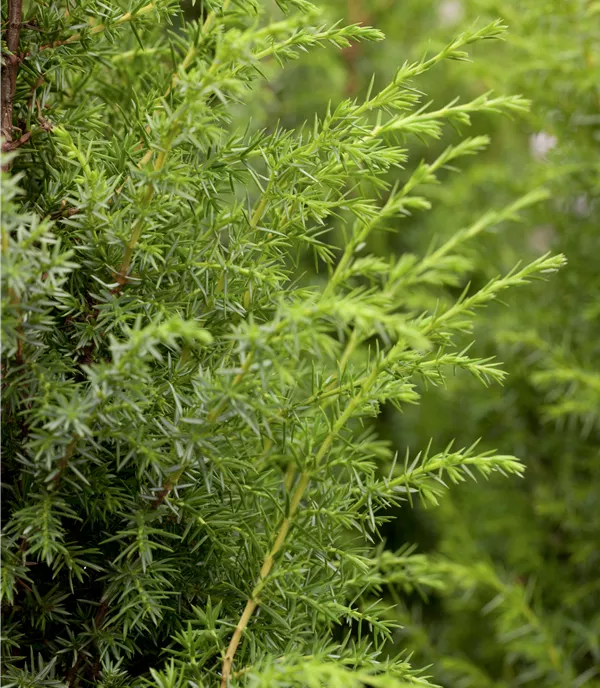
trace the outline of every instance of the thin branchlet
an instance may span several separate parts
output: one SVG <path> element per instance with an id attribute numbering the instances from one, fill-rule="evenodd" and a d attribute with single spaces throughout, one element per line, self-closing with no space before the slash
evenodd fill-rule
<path id="1" fill-rule="evenodd" d="M 2 57 L 0 103 L 1 107 L 0 122 L 0 132 L 3 140 L 2 145 L 2 151 L 8 151 L 13 150 L 29 139 L 27 131 L 17 141 L 13 141 L 13 114 L 15 93 L 20 60 L 19 47 L 22 24 L 22 0 L 9 0 L 6 27 L 3 37 L 7 51 Z M 2 166 L 4 170 L 9 162 Z"/>

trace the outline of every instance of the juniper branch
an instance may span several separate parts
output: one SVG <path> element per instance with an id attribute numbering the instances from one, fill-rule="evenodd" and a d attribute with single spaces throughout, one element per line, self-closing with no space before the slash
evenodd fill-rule
<path id="1" fill-rule="evenodd" d="M 8 53 L 3 55 L 3 64 L 1 70 L 1 132 L 3 139 L 3 152 L 16 148 L 13 138 L 13 110 L 17 76 L 19 67 L 20 57 L 18 53 L 22 21 L 22 0 L 8 0 L 8 16 L 6 29 L 4 37 Z"/>

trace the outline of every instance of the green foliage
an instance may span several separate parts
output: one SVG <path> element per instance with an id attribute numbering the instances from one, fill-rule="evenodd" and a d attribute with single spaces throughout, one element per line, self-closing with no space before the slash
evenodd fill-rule
<path id="1" fill-rule="evenodd" d="M 550 200 L 525 210 L 526 228 L 489 236 L 469 253 L 474 284 L 484 283 L 495 272 L 552 249 L 564 252 L 570 265 L 554 280 L 529 290 L 508 308 L 491 307 L 479 320 L 470 357 L 498 356 L 508 374 L 503 386 L 484 390 L 460 372 L 395 421 L 391 434 L 395 445 L 419 448 L 432 434 L 439 441 L 470 442 L 473 437 L 483 437 L 482 449 L 497 446 L 520 457 L 526 466 L 523 481 L 498 481 L 462 485 L 441 501 L 440 508 L 419 516 L 420 527 L 434 531 L 437 547 L 461 573 L 458 586 L 448 583 L 445 596 L 434 595 L 431 606 L 399 600 L 404 610 L 397 618 L 406 626 L 397 642 L 412 648 L 423 663 L 431 663 L 434 679 L 448 686 L 600 686 L 600 588 L 598 583 L 600 524 L 597 506 L 600 494 L 598 350 L 600 286 L 596 257 L 600 248 L 597 227 L 600 187 L 598 159 L 600 62 L 599 58 L 600 16 L 598 2 L 555 2 L 474 0 L 394 3 L 349 2 L 349 11 L 385 28 L 388 39 L 378 51 L 363 47 L 334 60 L 345 74 L 342 86 L 360 94 L 367 87 L 373 71 L 385 79 L 395 50 L 419 55 L 426 46 L 435 51 L 456 31 L 476 18 L 500 18 L 510 26 L 504 41 L 474 48 L 472 65 L 439 65 L 444 71 L 422 85 L 434 102 L 444 102 L 459 89 L 473 98 L 490 89 L 521 93 L 533 102 L 531 112 L 516 124 L 486 118 L 484 126 L 495 144 L 470 161 L 463 174 L 447 178 L 429 193 L 433 211 L 406 218 L 403 236 L 387 238 L 380 250 L 415 250 L 429 244 L 433 232 L 449 236 L 455 231 L 450 216 L 468 225 L 492 204 L 500 204 L 534 186 L 542 185 L 550 191 Z M 390 538 L 402 542 L 405 536 L 400 524 Z M 331 2 L 336 12 L 345 10 L 341 3 Z"/>
<path id="2" fill-rule="evenodd" d="M 476 313 L 502 293 L 559 269 L 564 258 L 542 256 L 471 287 L 466 282 L 475 265 L 470 246 L 478 236 L 517 218 L 546 196 L 537 189 L 485 210 L 426 250 L 381 256 L 363 249 L 376 233 L 427 207 L 439 175 L 488 143 L 482 135 L 458 141 L 423 163 L 413 152 L 413 139 L 436 142 L 449 124 L 467 126 L 475 113 L 522 113 L 528 104 L 521 96 L 482 95 L 435 109 L 426 105 L 415 79 L 448 60 L 465 61 L 467 47 L 505 31 L 500 21 L 465 30 L 433 57 L 401 63 L 386 86 L 332 105 L 298 130 L 247 122 L 264 72 L 326 42 L 336 47 L 383 38 L 375 29 L 326 23 L 306 0 L 270 3 L 206 2 L 201 21 L 186 21 L 175 3 L 79 3 L 75 8 L 57 1 L 26 8 L 13 124 L 29 135 L 3 175 L 2 242 L 3 487 L 2 576 L 4 686 L 200 686 L 432 686 L 405 656 L 388 652 L 398 621 L 381 599 L 384 586 L 400 594 L 452 584 L 457 568 L 402 547 L 386 552 L 379 532 L 392 507 L 407 508 L 416 497 L 435 504 L 446 487 L 476 473 L 522 474 L 517 458 L 473 447 L 423 452 L 404 462 L 393 462 L 394 450 L 374 432 L 372 420 L 388 402 L 399 409 L 420 403 L 420 383 L 441 384 L 456 367 L 487 383 L 504 375 L 490 358 L 472 355 L 460 340 L 473 329 Z M 299 274 L 307 254 L 313 258 L 321 277 Z"/>

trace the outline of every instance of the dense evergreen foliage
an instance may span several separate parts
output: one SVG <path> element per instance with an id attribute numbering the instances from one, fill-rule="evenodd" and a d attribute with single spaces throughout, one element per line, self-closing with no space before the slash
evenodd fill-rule
<path id="1" fill-rule="evenodd" d="M 369 22 L 407 39 L 405 52 L 357 15 L 337 24 L 345 8 L 331 5 L 329 17 L 305 1 L 212 0 L 183 14 L 177 2 L 25 2 L 10 0 L 3 10 L 2 349 L 2 542 L 3 686 L 294 686 L 521 685 L 580 685 L 592 678 L 598 634 L 594 496 L 599 491 L 594 445 L 598 390 L 590 340 L 599 309 L 588 286 L 595 278 L 591 263 L 521 290 L 509 307 L 480 308 L 562 265 L 561 247 L 583 265 L 597 241 L 591 224 L 599 171 L 593 153 L 597 106 L 593 51 L 575 35 L 567 11 L 549 35 L 575 43 L 567 61 L 542 40 L 524 43 L 525 28 L 537 26 L 536 7 L 512 17 L 513 38 L 503 46 L 502 8 L 493 7 L 489 20 L 454 28 L 434 25 L 424 8 L 374 3 Z M 409 509 L 424 503 L 444 554 L 415 552 L 401 528 Z M 435 600 L 439 627 L 416 623 L 415 590 Z M 538 143 L 559 141 L 548 162 L 531 160 L 528 136 L 539 131 Z M 450 484 L 499 473 L 514 475 L 471 490 L 447 488 Z M 529 105 L 521 93 L 536 100 L 532 131 L 500 115 L 524 117 Z M 583 53 L 591 62 L 584 79 L 561 76 Z M 517 235 L 507 228 L 519 217 L 547 229 Z M 526 257 L 532 237 L 556 254 Z M 511 381 L 492 358 L 499 347 L 513 374 Z M 493 622 L 481 621 L 480 608 L 493 598 Z M 375 432 L 382 410 L 389 424 Z M 574 215 L 585 239 L 572 233 Z M 565 577 L 564 557 L 576 557 Z M 464 138 L 474 116 L 475 135 Z"/>

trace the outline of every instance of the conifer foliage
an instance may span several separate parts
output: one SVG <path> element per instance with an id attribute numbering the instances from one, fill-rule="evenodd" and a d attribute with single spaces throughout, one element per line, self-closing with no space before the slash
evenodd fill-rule
<path id="1" fill-rule="evenodd" d="M 345 100 L 297 131 L 252 128 L 243 107 L 269 59 L 283 64 L 309 50 L 383 38 L 375 28 L 323 24 L 316 9 L 304 0 L 264 4 L 250 0 L 205 2 L 202 22 L 186 22 L 175 2 L 48 2 L 22 6 L 9 0 L 3 72 L 3 197 L 2 220 L 3 523 L 2 538 L 3 686 L 380 686 L 431 685 L 405 657 L 383 652 L 395 623 L 379 601 L 382 585 L 402 591 L 438 586 L 444 572 L 408 548 L 386 552 L 377 533 L 387 507 L 420 499 L 433 504 L 448 485 L 479 473 L 521 474 L 522 466 L 514 456 L 443 445 L 394 462 L 388 474 L 377 470 L 392 450 L 374 435 L 370 421 L 387 401 L 399 408 L 419 402 L 416 380 L 440 383 L 450 369 L 463 368 L 485 383 L 504 376 L 493 361 L 470 356 L 455 340 L 471 328 L 477 311 L 506 290 L 559 268 L 563 257 L 542 257 L 451 298 L 446 287 L 465 284 L 471 265 L 465 249 L 471 240 L 545 197 L 536 189 L 505 207 L 492 208 L 423 255 L 379 256 L 362 251 L 371 232 L 396 226 L 403 216 L 430 207 L 426 197 L 439 172 L 488 144 L 484 137 L 465 138 L 426 163 L 410 156 L 411 139 L 436 140 L 447 124 L 467 127 L 474 112 L 519 113 L 528 106 L 522 97 L 490 95 L 431 107 L 417 89 L 419 76 L 443 60 L 465 60 L 469 44 L 502 36 L 500 22 L 465 31 L 433 57 L 400 65 L 391 83 L 358 99 Z M 310 252 L 326 281 L 317 283 L 297 275 L 298 258 Z M 346 238 L 341 250 L 331 244 L 328 228 L 342 221 Z M 393 185 L 398 168 L 409 170 L 406 182 Z"/>
<path id="2" fill-rule="evenodd" d="M 364 89 L 373 70 L 382 78 L 398 44 L 410 55 L 419 54 L 427 43 L 435 47 L 478 16 L 483 21 L 499 16 L 511 27 L 505 41 L 476 46 L 471 65 L 444 63 L 423 86 L 436 101 L 457 90 L 474 95 L 491 88 L 521 93 L 532 100 L 531 112 L 514 122 L 494 117 L 476 124 L 492 134 L 494 145 L 436 188 L 433 212 L 405 219 L 402 232 L 386 236 L 390 246 L 425 246 L 433 231 L 442 232 L 449 216 L 468 222 L 490 207 L 539 183 L 551 190 L 550 201 L 530 207 L 524 215 L 524 227 L 510 227 L 473 245 L 477 263 L 472 280 L 481 282 L 515 262 L 551 249 L 564 252 L 570 264 L 558 277 L 508 299 L 510 306 L 494 305 L 478 318 L 472 355 L 498 355 L 507 374 L 504 385 L 485 388 L 460 373 L 392 421 L 385 417 L 384 431 L 398 445 L 422 446 L 432 434 L 440 441 L 466 442 L 481 435 L 483 449 L 498 446 L 519 456 L 526 468 L 523 481 L 472 481 L 446 494 L 438 509 L 418 513 L 419 543 L 446 556 L 436 564 L 444 567 L 446 584 L 423 600 L 401 600 L 395 609 L 402 627 L 397 644 L 415 651 L 414 664 L 428 664 L 435 683 L 464 688 L 600 686 L 600 457 L 599 410 L 600 301 L 598 212 L 600 200 L 599 148 L 600 4 L 575 0 L 437 0 L 396 3 L 349 0 L 349 9 L 386 28 L 387 42 L 330 58 L 346 69 L 348 83 Z M 400 518 L 389 532 L 389 545 L 406 537 L 405 523 Z M 342 12 L 345 2 L 331 0 L 331 6 Z"/>
<path id="3" fill-rule="evenodd" d="M 473 72 L 490 86 L 520 90 L 535 103 L 526 126 L 498 132 L 502 139 L 501 156 L 478 161 L 452 189 L 457 209 L 468 198 L 477 200 L 468 212 L 478 212 L 493 197 L 507 196 L 535 179 L 551 190 L 551 201 L 527 210 L 528 232 L 507 232 L 493 262 L 511 264 L 517 256 L 531 256 L 551 248 L 565 252 L 570 265 L 556 279 L 527 291 L 516 308 L 490 308 L 479 322 L 478 355 L 498 354 L 509 374 L 504 388 L 481 392 L 466 379 L 457 376 L 446 397 L 433 406 L 421 406 L 417 418 L 406 418 L 417 434 L 430 432 L 432 417 L 439 435 L 458 439 L 482 435 L 493 447 L 502 436 L 505 450 L 517 453 L 526 467 L 524 482 L 494 481 L 455 492 L 435 514 L 440 547 L 467 574 L 444 600 L 434 626 L 421 625 L 418 612 L 404 619 L 413 649 L 421 652 L 420 661 L 435 664 L 435 677 L 441 684 L 471 686 L 582 686 L 596 688 L 600 685 L 600 515 L 600 410 L 599 343 L 600 303 L 598 210 L 600 206 L 600 96 L 600 7 L 598 3 L 470 0 L 462 4 L 465 19 L 484 13 L 502 16 L 511 26 L 509 40 L 493 47 L 493 58 L 485 65 L 474 61 Z M 487 254 L 478 271 L 484 276 L 492 261 Z M 460 405 L 460 418 L 450 410 Z M 474 517 L 485 508 L 485 518 Z"/>

